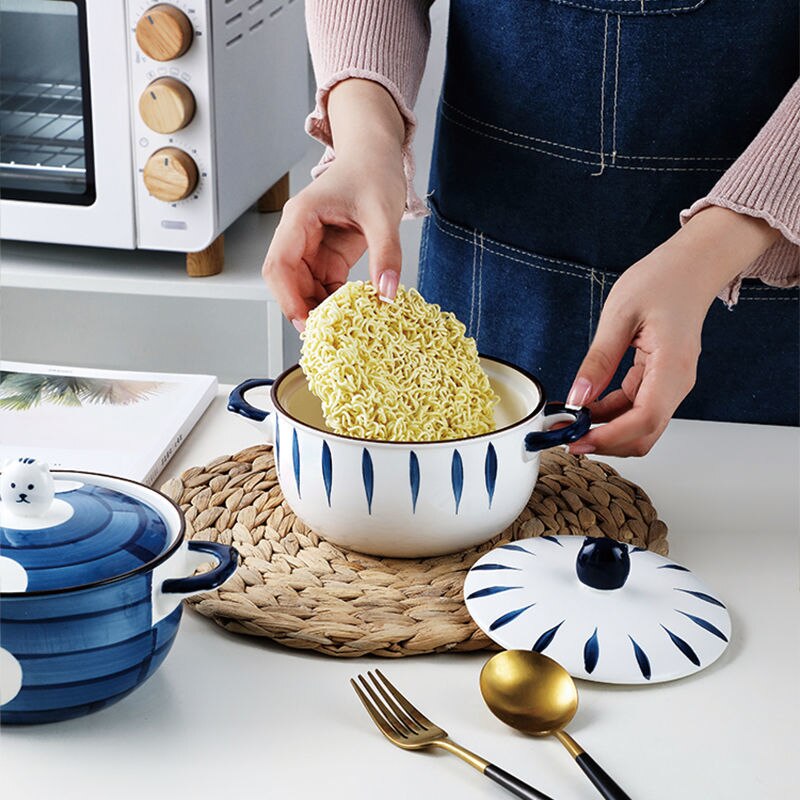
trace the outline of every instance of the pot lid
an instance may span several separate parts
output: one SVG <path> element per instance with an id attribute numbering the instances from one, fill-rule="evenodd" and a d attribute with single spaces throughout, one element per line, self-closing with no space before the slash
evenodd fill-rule
<path id="1" fill-rule="evenodd" d="M 91 473 L 50 471 L 47 464 L 30 458 L 21 458 L 6 465 L 0 477 L 0 589 L 3 593 L 63 590 L 97 583 L 135 571 L 159 556 L 176 537 L 160 512 L 142 498 L 150 495 L 166 501 L 158 492 L 129 481 Z"/>
<path id="2" fill-rule="evenodd" d="M 683 677 L 709 666 L 727 649 L 732 624 L 726 607 L 693 572 L 663 556 L 603 537 L 597 538 L 567 535 L 534 537 L 501 546 L 480 557 L 466 576 L 464 590 L 467 608 L 480 629 L 504 649 L 536 649 L 557 661 L 575 678 L 628 685 L 654 683 Z"/>

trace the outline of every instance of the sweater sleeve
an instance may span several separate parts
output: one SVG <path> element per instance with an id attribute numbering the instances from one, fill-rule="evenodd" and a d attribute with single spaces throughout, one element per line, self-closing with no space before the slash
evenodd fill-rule
<path id="1" fill-rule="evenodd" d="M 722 176 L 707 196 L 703 197 L 681 212 L 681 223 L 685 224 L 698 211 L 713 205 L 763 219 L 783 235 L 725 288 L 719 296 L 730 308 L 737 302 L 742 278 L 757 278 L 770 285 L 784 287 L 800 284 L 800 79 L 794 84 L 779 106 L 744 152 Z"/>
<path id="2" fill-rule="evenodd" d="M 335 157 L 327 108 L 327 99 L 330 91 L 340 81 L 353 77 L 372 80 L 383 86 L 393 98 L 405 122 L 405 139 L 403 145 L 404 167 L 407 185 L 406 216 L 414 217 L 426 214 L 426 207 L 413 188 L 414 166 L 412 142 L 417 121 L 412 110 L 419 90 L 430 41 L 429 0 L 306 0 L 306 19 L 309 43 L 317 85 L 315 107 L 306 120 L 306 132 L 326 146 L 325 154 L 312 172 L 313 178 L 322 173 Z"/>

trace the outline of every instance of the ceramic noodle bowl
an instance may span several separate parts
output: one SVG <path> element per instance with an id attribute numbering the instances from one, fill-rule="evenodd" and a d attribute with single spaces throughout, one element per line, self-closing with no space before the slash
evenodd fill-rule
<path id="1" fill-rule="evenodd" d="M 299 364 L 288 369 L 276 379 L 250 379 L 231 392 L 228 409 L 258 424 L 268 442 L 273 444 L 279 482 L 284 496 L 296 515 L 324 538 L 343 547 L 370 554 L 395 557 L 427 557 L 454 552 L 484 543 L 509 526 L 527 504 L 538 476 L 540 450 L 577 440 L 589 430 L 590 418 L 587 409 L 568 410 L 562 403 L 546 403 L 544 390 L 536 378 L 506 362 L 483 356 L 480 362 L 501 402 L 495 407 L 496 432 L 440 442 L 382 442 L 333 434 L 325 424 L 319 400 L 311 393 Z M 258 407 L 246 399 L 246 394 L 261 387 L 272 387 Z M 550 430 L 557 422 L 569 422 L 566 427 Z"/>
<path id="2" fill-rule="evenodd" d="M 216 543 L 184 540 L 184 522 L 180 509 L 161 493 L 131 481 L 91 473 L 54 471 L 51 476 L 46 466 L 27 457 L 5 465 L 0 476 L 0 719 L 4 724 L 50 722 L 78 716 L 106 707 L 131 692 L 155 672 L 170 651 L 181 619 L 181 599 L 220 586 L 236 570 L 237 558 L 234 549 Z M 195 575 L 196 568 L 211 561 L 214 565 L 210 571 Z"/>

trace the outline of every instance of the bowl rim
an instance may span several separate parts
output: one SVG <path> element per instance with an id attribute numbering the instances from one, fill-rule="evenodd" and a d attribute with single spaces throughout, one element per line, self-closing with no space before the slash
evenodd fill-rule
<path id="1" fill-rule="evenodd" d="M 272 384 L 270 392 L 270 399 L 274 410 L 290 420 L 303 430 L 348 442 L 359 442 L 375 447 L 410 446 L 428 448 L 436 446 L 445 446 L 458 443 L 477 441 L 499 435 L 521 426 L 538 416 L 544 408 L 547 401 L 544 387 L 541 381 L 528 371 L 506 360 L 479 353 L 479 359 L 493 362 L 509 368 L 520 374 L 535 386 L 539 395 L 539 401 L 533 410 L 521 419 L 504 427 L 478 435 L 433 441 L 392 441 L 369 439 L 363 437 L 349 436 L 318 428 L 300 420 L 283 406 L 278 399 L 278 391 L 281 384 L 296 371 L 302 369 L 299 363 L 290 366 L 279 375 Z"/>
<path id="2" fill-rule="evenodd" d="M 49 471 L 55 476 L 73 475 L 99 477 L 115 482 L 120 482 L 133 485 L 148 492 L 159 496 L 169 505 L 175 509 L 179 521 L 178 532 L 172 544 L 160 553 L 153 559 L 129 571 L 88 583 L 60 588 L 15 592 L 0 592 L 0 599 L 22 599 L 31 597 L 53 596 L 98 588 L 127 579 L 138 574 L 151 571 L 164 562 L 176 552 L 184 542 L 186 527 L 184 515 L 179 506 L 170 498 L 162 492 L 137 481 L 103 473 L 89 471 L 56 469 Z"/>

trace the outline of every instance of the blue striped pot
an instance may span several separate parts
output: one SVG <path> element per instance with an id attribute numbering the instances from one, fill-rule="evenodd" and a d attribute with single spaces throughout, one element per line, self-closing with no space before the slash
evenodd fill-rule
<path id="1" fill-rule="evenodd" d="M 214 543 L 184 540 L 184 520 L 179 508 L 161 493 L 127 480 L 89 473 L 53 471 L 56 486 L 68 482 L 127 498 L 130 504 L 129 518 L 138 518 L 126 542 L 110 541 L 120 528 L 110 526 L 94 539 L 109 539 L 108 552 L 86 560 L 84 554 L 90 547 L 91 532 L 73 523 L 71 535 L 56 539 L 67 523 L 34 530 L 18 529 L 8 524 L 8 516 L 0 516 L 0 720 L 3 724 L 52 722 L 79 716 L 106 707 L 125 696 L 151 676 L 168 654 L 180 623 L 182 598 L 218 587 L 235 572 L 237 559 L 234 549 Z M 160 524 L 164 543 L 154 556 L 139 544 Z M 59 503 L 80 505 L 68 492 L 57 495 Z M 194 575 L 195 569 L 211 560 L 216 564 L 210 572 Z M 48 555 L 65 560 L 62 571 L 59 567 Z M 130 554 L 141 556 L 131 567 Z M 152 517 L 142 513 L 142 506 L 152 510 Z M 96 502 L 109 504 L 105 495 Z M 113 573 L 119 563 L 123 572 Z"/>
<path id="2" fill-rule="evenodd" d="M 337 435 L 326 429 L 318 400 L 312 395 L 299 365 L 293 366 L 275 380 L 253 378 L 239 385 L 230 395 L 228 409 L 260 425 L 266 440 L 274 445 L 279 482 L 285 498 L 298 517 L 327 540 L 352 550 L 390 557 L 424 557 L 450 553 L 481 544 L 506 528 L 524 508 L 536 483 L 541 449 L 577 440 L 588 431 L 591 422 L 586 409 L 567 410 L 563 404 L 546 404 L 543 388 L 535 377 L 508 363 L 484 356 L 480 361 L 501 401 L 495 411 L 497 431 L 480 436 L 437 442 L 411 443 L 374 441 Z M 260 387 L 272 387 L 258 407 L 244 396 Z M 570 422 L 565 428 L 549 430 L 556 422 Z"/>

